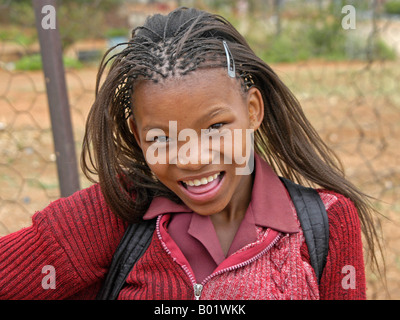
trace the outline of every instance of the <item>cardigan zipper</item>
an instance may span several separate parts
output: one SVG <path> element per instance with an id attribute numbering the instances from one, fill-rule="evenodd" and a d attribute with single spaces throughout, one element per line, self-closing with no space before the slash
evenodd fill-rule
<path id="1" fill-rule="evenodd" d="M 201 294 L 203 289 L 203 285 L 202 284 L 198 284 L 196 283 L 193 285 L 194 289 L 194 294 L 195 300 L 200 300 Z"/>
<path id="2" fill-rule="evenodd" d="M 259 253 L 253 257 L 245 261 L 229 267 L 222 269 L 217 272 L 213 273 L 204 279 L 201 283 L 197 283 L 194 276 L 186 265 L 181 265 L 182 268 L 188 276 L 192 283 L 194 292 L 194 300 L 200 300 L 203 288 L 206 283 L 214 277 L 226 272 L 232 271 L 239 268 L 243 267 L 253 262 L 258 259 L 268 251 L 282 238 L 282 234 L 278 234 L 270 244 L 264 249 Z M 171 254 L 169 250 L 167 249 L 169 253 Z"/>
<path id="3" fill-rule="evenodd" d="M 202 290 L 205 284 L 214 277 L 226 272 L 232 271 L 239 268 L 246 266 L 250 264 L 258 259 L 273 247 L 281 238 L 281 234 L 278 234 L 270 244 L 264 249 L 259 253 L 253 257 L 245 261 L 229 267 L 222 269 L 217 272 L 213 273 L 204 279 L 200 285 L 201 287 L 200 294 L 197 296 L 195 296 L 196 300 L 199 300 L 201 296 Z"/>
<path id="4" fill-rule="evenodd" d="M 245 261 L 229 267 L 222 269 L 217 272 L 213 273 L 204 279 L 201 283 L 197 283 L 193 274 L 186 265 L 181 265 L 182 268 L 188 276 L 191 282 L 192 282 L 194 295 L 194 300 L 200 300 L 203 289 L 205 284 L 214 277 L 226 272 L 232 271 L 239 268 L 243 267 L 253 262 L 258 259 L 268 251 L 282 238 L 282 234 L 278 234 L 267 247 L 263 249 L 263 250 L 253 257 Z M 172 256 L 171 252 L 162 240 L 161 233 L 160 234 L 159 224 L 161 216 L 159 216 L 156 227 L 158 237 L 161 242 L 164 249 L 168 254 Z"/>

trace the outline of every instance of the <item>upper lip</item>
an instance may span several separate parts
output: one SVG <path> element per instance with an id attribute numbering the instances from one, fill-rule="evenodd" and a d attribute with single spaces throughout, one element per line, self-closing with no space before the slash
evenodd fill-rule
<path id="1" fill-rule="evenodd" d="M 222 173 L 224 171 L 218 170 L 214 171 L 212 171 L 205 173 L 200 174 L 193 176 L 188 176 L 181 179 L 178 180 L 180 181 L 186 181 L 198 179 L 199 181 L 202 178 L 208 177 L 218 173 Z"/>

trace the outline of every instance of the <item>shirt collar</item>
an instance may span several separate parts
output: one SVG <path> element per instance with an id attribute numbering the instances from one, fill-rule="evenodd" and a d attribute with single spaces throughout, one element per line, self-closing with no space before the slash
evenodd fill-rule
<path id="1" fill-rule="evenodd" d="M 185 213 L 194 212 L 184 204 L 179 204 L 172 201 L 167 198 L 163 197 L 155 197 L 152 201 L 148 209 L 143 217 L 144 220 L 149 220 L 154 218 L 158 216 L 159 215 L 167 213 Z"/>
<path id="2" fill-rule="evenodd" d="M 251 201 L 249 207 L 253 212 L 255 224 L 264 227 L 268 227 L 286 233 L 294 233 L 299 231 L 299 227 L 288 191 L 277 175 L 269 165 L 259 156 L 255 153 L 255 174 Z"/>
<path id="3" fill-rule="evenodd" d="M 253 185 L 251 201 L 248 210 L 252 211 L 255 224 L 262 227 L 268 227 L 284 233 L 294 233 L 299 231 L 299 227 L 291 202 L 290 197 L 285 187 L 271 167 L 259 156 L 255 152 L 255 176 Z M 164 197 L 155 197 L 152 201 L 148 209 L 143 218 L 145 220 L 149 220 L 166 213 L 188 213 L 193 211 L 184 204 L 178 204 Z"/>

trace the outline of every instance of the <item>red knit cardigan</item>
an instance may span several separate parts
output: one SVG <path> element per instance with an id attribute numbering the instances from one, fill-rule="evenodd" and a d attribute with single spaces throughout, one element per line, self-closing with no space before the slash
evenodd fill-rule
<path id="1" fill-rule="evenodd" d="M 126 222 L 115 216 L 107 205 L 98 184 L 78 192 L 67 198 L 63 198 L 53 202 L 47 207 L 33 216 L 32 226 L 0 238 L 0 299 L 94 299 L 105 277 L 114 252 L 120 241 L 127 226 Z M 327 262 L 319 289 L 319 299 L 366 299 L 366 287 L 360 227 L 357 211 L 350 200 L 338 194 L 330 192 L 337 199 L 330 204 L 327 212 L 330 226 L 329 252 Z M 149 287 L 168 288 L 167 282 L 171 281 L 170 277 L 162 278 L 154 278 L 148 274 Z M 55 272 L 54 290 L 46 284 L 49 279 L 48 269 L 44 266 L 51 266 Z M 307 246 L 303 244 L 301 248 L 302 259 L 309 262 Z M 124 289 L 126 296 L 129 296 L 129 286 Z M 326 192 L 319 190 L 321 197 Z M 176 287 L 178 291 L 187 289 Z"/>

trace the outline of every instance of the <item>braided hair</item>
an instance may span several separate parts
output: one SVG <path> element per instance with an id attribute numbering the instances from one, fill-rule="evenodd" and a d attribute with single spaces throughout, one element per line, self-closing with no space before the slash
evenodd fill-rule
<path id="1" fill-rule="evenodd" d="M 255 54 L 241 34 L 225 19 L 218 15 L 191 8 L 179 8 L 166 15 L 157 14 L 148 18 L 143 25 L 133 30 L 130 41 L 122 44 L 126 48 L 109 57 L 112 48 L 106 53 L 101 62 L 96 83 L 96 98 L 88 116 L 81 159 L 82 169 L 86 176 L 94 182 L 93 174 L 97 175 L 102 192 L 109 206 L 115 214 L 131 223 L 140 220 L 148 208 L 153 198 L 157 196 L 164 196 L 176 202 L 181 202 L 175 194 L 157 180 L 146 163 L 143 153 L 130 130 L 127 121 L 135 107 L 132 97 L 135 86 L 139 81 L 158 81 L 176 76 L 182 76 L 200 69 L 228 67 L 223 41 L 226 42 L 234 59 L 236 78 L 240 82 L 243 95 L 252 86 L 258 87 L 262 95 L 264 104 L 264 120 L 254 135 L 255 151 L 268 162 L 277 173 L 296 182 L 313 186 L 318 186 L 335 191 L 351 199 L 358 210 L 363 232 L 372 252 L 377 235 L 375 230 L 372 209 L 366 196 L 345 178 L 340 161 L 321 139 L 304 115 L 299 102 L 271 68 Z M 108 74 L 102 83 L 102 77 L 106 69 L 111 64 Z M 372 257 L 376 260 L 373 252 Z"/>

